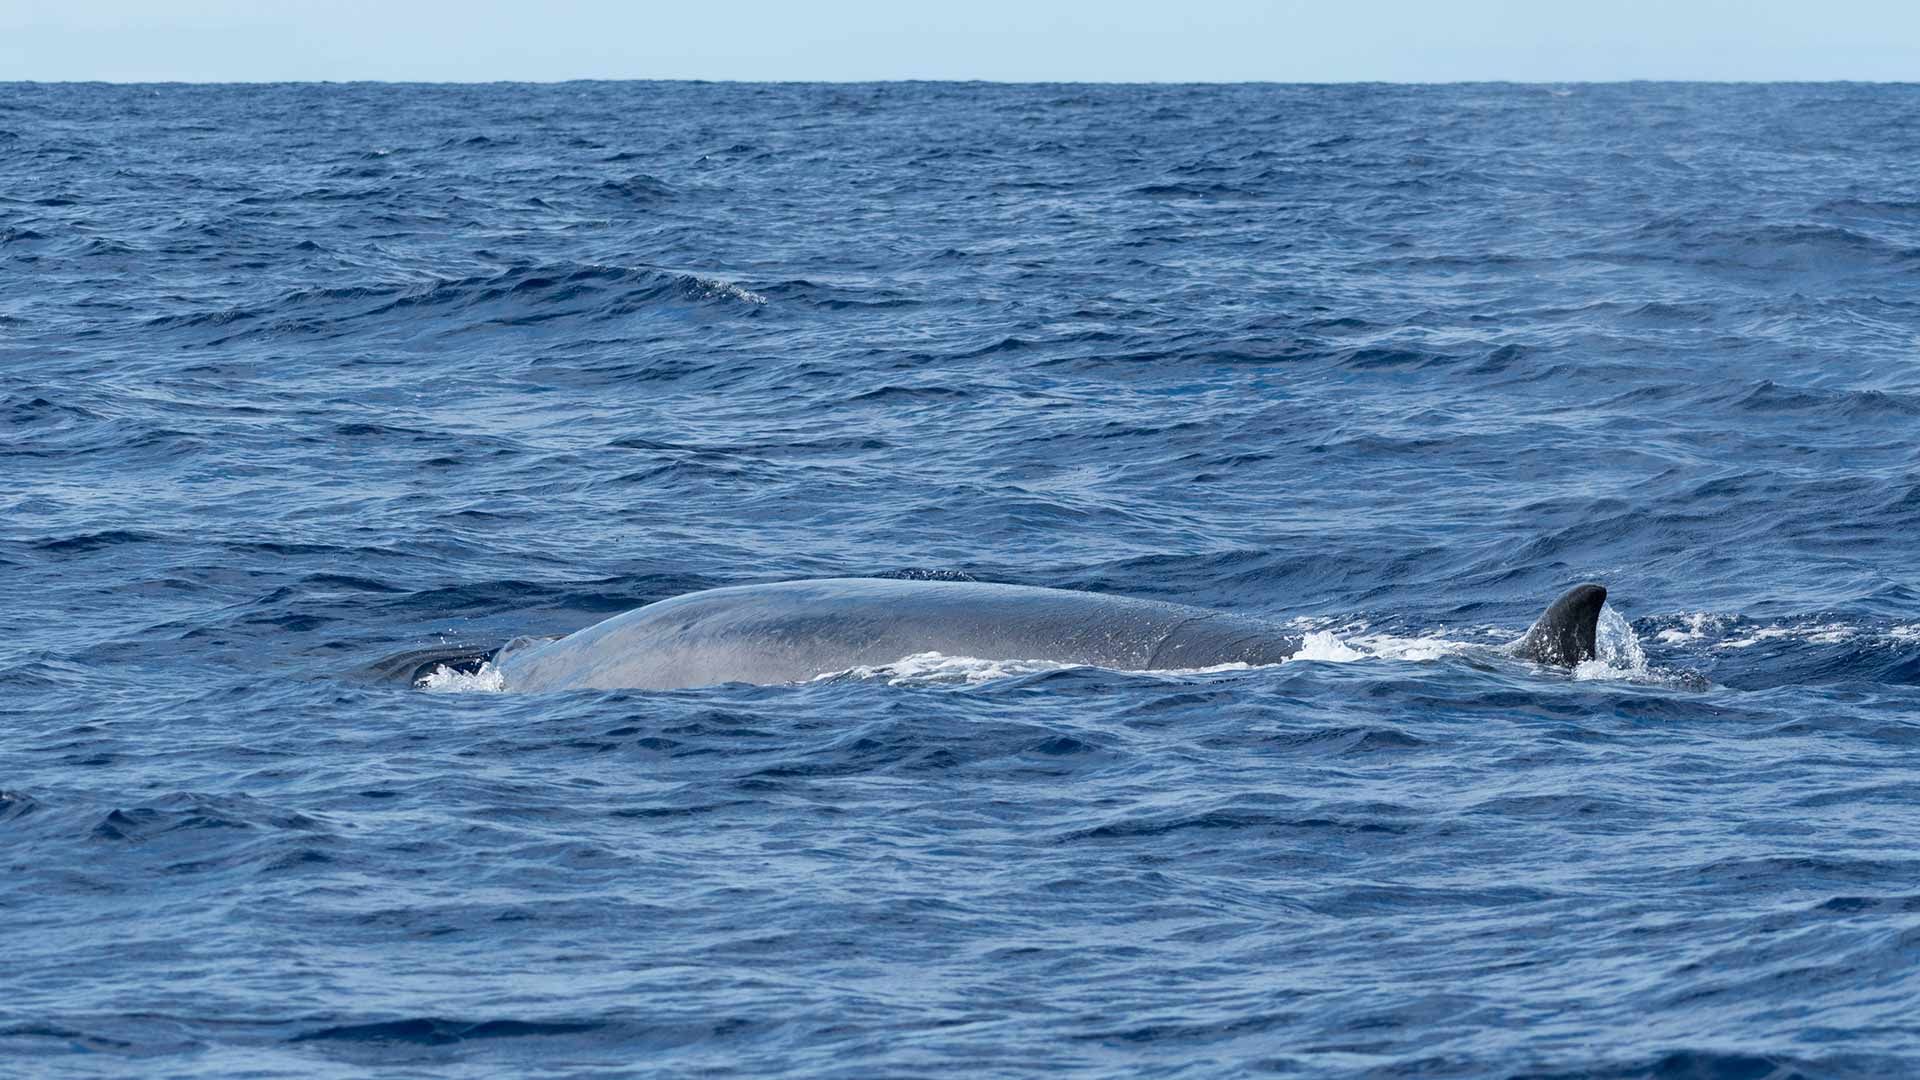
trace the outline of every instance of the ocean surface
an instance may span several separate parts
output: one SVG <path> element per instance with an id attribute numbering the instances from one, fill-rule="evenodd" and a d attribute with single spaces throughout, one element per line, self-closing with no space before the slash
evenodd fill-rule
<path id="1" fill-rule="evenodd" d="M 0 87 L 0 1073 L 9 1077 L 951 1076 L 1856 1077 L 1920 1075 L 1920 87 L 1849 85 L 1078 86 L 613 84 Z M 453 659 L 700 588 L 813 576 L 924 573 L 1151 597 L 1271 617 L 1312 635 L 1304 657 L 1272 668 L 1139 673 L 928 655 L 793 686 L 532 695 Z M 1609 586 L 1603 658 L 1569 674 L 1500 655 L 1556 593 L 1585 579 Z"/>

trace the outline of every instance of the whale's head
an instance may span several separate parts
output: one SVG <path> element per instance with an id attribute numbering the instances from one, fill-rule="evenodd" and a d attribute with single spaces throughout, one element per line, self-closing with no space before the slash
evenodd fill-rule
<path id="1" fill-rule="evenodd" d="M 1571 667 L 1596 657 L 1596 639 L 1598 618 L 1607 596 L 1606 588 L 1594 582 L 1576 586 L 1555 600 L 1536 621 L 1525 636 L 1514 648 L 1515 655 L 1543 664 Z"/>

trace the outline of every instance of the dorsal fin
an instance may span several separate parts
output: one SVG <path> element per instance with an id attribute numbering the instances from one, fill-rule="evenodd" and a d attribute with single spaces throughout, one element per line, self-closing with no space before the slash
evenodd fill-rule
<path id="1" fill-rule="evenodd" d="M 1543 664 L 1571 667 L 1596 657 L 1597 620 L 1607 597 L 1607 590 L 1597 583 L 1586 583 L 1573 588 L 1554 601 L 1536 621 L 1514 650 L 1517 656 Z"/>

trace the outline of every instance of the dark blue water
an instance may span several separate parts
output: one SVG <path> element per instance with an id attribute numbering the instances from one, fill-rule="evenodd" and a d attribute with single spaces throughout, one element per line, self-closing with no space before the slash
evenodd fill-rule
<path id="1" fill-rule="evenodd" d="M 10 1076 L 828 1075 L 1862 1077 L 1920 1072 L 1920 89 L 1900 86 L 1248 87 L 693 85 L 116 87 L 0 85 L 0 1071 Z M 1133 674 L 933 657 L 792 687 L 523 696 L 468 675 L 416 688 L 408 656 L 570 631 L 627 608 L 705 586 L 910 570 L 1146 596 L 1299 620 L 1321 658 L 1250 670 Z M 1606 662 L 1559 674 L 1494 656 L 1559 589 L 1589 578 L 1612 589 Z"/>

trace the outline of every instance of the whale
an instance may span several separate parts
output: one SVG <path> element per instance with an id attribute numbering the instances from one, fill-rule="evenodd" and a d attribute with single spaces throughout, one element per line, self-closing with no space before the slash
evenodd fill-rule
<path id="1" fill-rule="evenodd" d="M 735 683 L 768 685 L 807 682 L 825 674 L 881 666 L 924 652 L 1002 661 L 1034 660 L 1128 671 L 1174 670 L 1281 663 L 1301 651 L 1303 635 L 1271 619 L 1171 602 L 1073 590 L 971 581 L 876 578 L 823 578 L 717 588 L 677 596 L 628 611 L 558 639 L 514 639 L 490 660 L 508 691 L 667 690 Z M 1587 582 L 1558 597 L 1508 651 L 1518 658 L 1565 669 L 1595 657 L 1597 624 L 1607 590 Z"/>

